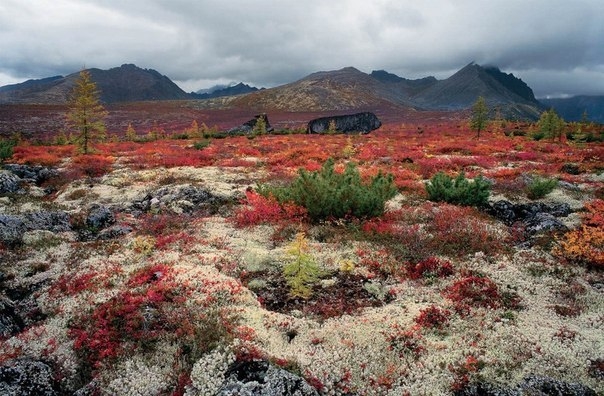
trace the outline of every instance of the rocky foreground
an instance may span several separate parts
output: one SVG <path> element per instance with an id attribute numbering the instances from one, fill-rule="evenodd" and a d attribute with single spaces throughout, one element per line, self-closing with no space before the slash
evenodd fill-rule
<path id="1" fill-rule="evenodd" d="M 77 179 L 64 184 L 48 183 L 61 177 L 60 169 L 14 164 L 0 170 L 0 280 L 3 292 L 0 298 L 0 394 L 87 395 L 317 395 L 321 394 L 378 395 L 595 395 L 604 393 L 604 279 L 601 272 L 568 263 L 550 252 L 554 237 L 578 226 L 590 192 L 577 183 L 561 183 L 553 193 L 538 201 L 493 195 L 488 209 L 478 212 L 421 202 L 411 195 L 400 194 L 388 203 L 388 213 L 396 218 L 397 236 L 416 248 L 403 254 L 410 263 L 393 258 L 379 237 L 387 225 L 378 221 L 362 227 L 348 224 L 242 224 L 242 200 L 267 174 L 261 169 L 206 167 L 181 167 L 138 170 L 122 166 L 100 177 Z M 309 299 L 291 298 L 281 275 L 294 235 L 304 233 L 313 259 L 320 265 L 321 275 Z M 452 239 L 463 254 L 456 254 L 433 237 L 454 228 Z M 460 213 L 468 216 L 462 227 L 472 230 L 455 229 Z M 449 222 L 437 229 L 429 222 Z"/>

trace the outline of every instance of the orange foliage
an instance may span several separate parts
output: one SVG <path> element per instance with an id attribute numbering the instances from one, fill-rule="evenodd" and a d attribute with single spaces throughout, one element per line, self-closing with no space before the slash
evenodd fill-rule
<path id="1" fill-rule="evenodd" d="M 573 261 L 579 262 L 595 268 L 604 269 L 604 200 L 594 200 L 586 205 L 587 213 L 584 217 L 583 223 L 580 228 L 566 233 L 555 249 L 554 252 Z"/>

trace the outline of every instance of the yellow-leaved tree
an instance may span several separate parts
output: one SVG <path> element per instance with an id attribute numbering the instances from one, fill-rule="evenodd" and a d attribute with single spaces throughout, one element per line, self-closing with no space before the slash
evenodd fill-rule
<path id="1" fill-rule="evenodd" d="M 81 71 L 71 94 L 67 116 L 68 129 L 75 131 L 75 142 L 83 154 L 89 154 L 92 149 L 91 144 L 96 141 L 103 141 L 105 138 L 105 130 L 106 128 L 104 120 L 108 113 L 104 108 L 100 102 L 99 95 L 96 85 L 92 80 L 90 73 L 86 70 Z"/>

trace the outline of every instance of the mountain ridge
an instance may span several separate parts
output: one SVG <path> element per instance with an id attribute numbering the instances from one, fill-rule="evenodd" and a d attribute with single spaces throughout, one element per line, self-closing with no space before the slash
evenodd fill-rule
<path id="1" fill-rule="evenodd" d="M 371 111 L 382 110 L 399 112 L 428 110 L 441 111 L 457 111 L 469 109 L 479 96 L 485 97 L 488 107 L 499 110 L 506 118 L 536 119 L 546 107 L 536 99 L 532 90 L 526 83 L 512 74 L 503 72 L 494 66 L 482 66 L 471 62 L 444 80 L 438 80 L 432 76 L 411 80 L 383 70 L 375 70 L 368 74 L 350 66 L 337 70 L 315 72 L 295 81 L 268 89 L 257 89 L 241 82 L 207 94 L 186 93 L 167 77 L 152 69 L 143 69 L 132 64 L 126 64 L 107 70 L 93 68 L 89 70 L 101 93 L 101 101 L 105 103 L 170 100 L 199 100 L 198 108 L 237 108 L 263 112 L 274 111 L 300 112 L 343 111 Z M 0 87 L 0 104 L 65 104 L 79 73 L 73 73 L 67 76 L 56 76 Z"/>

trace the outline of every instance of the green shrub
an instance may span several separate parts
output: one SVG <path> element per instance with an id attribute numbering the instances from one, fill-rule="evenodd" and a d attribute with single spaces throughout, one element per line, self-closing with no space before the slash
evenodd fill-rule
<path id="1" fill-rule="evenodd" d="M 553 191 L 558 185 L 558 180 L 554 178 L 546 178 L 536 177 L 527 185 L 526 190 L 527 197 L 532 200 L 542 198 Z"/>
<path id="2" fill-rule="evenodd" d="M 14 147 L 16 144 L 14 140 L 10 139 L 0 139 L 0 163 L 1 163 L 10 158 L 13 156 L 13 151 Z"/>
<path id="3" fill-rule="evenodd" d="M 454 179 L 442 172 L 439 172 L 432 177 L 430 181 L 425 184 L 426 190 L 430 201 L 442 201 L 453 204 L 457 204 L 467 206 L 482 206 L 486 204 L 490 193 L 491 183 L 481 176 L 479 176 L 472 181 L 467 180 L 463 172 Z"/>
<path id="4" fill-rule="evenodd" d="M 197 141 L 193 143 L 193 147 L 197 150 L 201 150 L 207 147 L 211 144 L 211 140 L 209 139 L 205 139 L 204 137 L 204 139 Z"/>
<path id="5" fill-rule="evenodd" d="M 281 203 L 292 202 L 305 208 L 311 221 L 317 222 L 328 219 L 340 219 L 349 217 L 360 218 L 369 218 L 383 215 L 385 202 L 396 194 L 397 190 L 393 183 L 393 176 L 380 173 L 373 178 L 369 183 L 363 183 L 355 163 L 347 163 L 344 173 L 335 172 L 333 159 L 328 159 L 319 171 L 309 172 L 303 169 L 299 169 L 298 176 L 289 186 L 275 187 L 260 185 L 257 192 L 266 197 L 272 195 Z"/>

